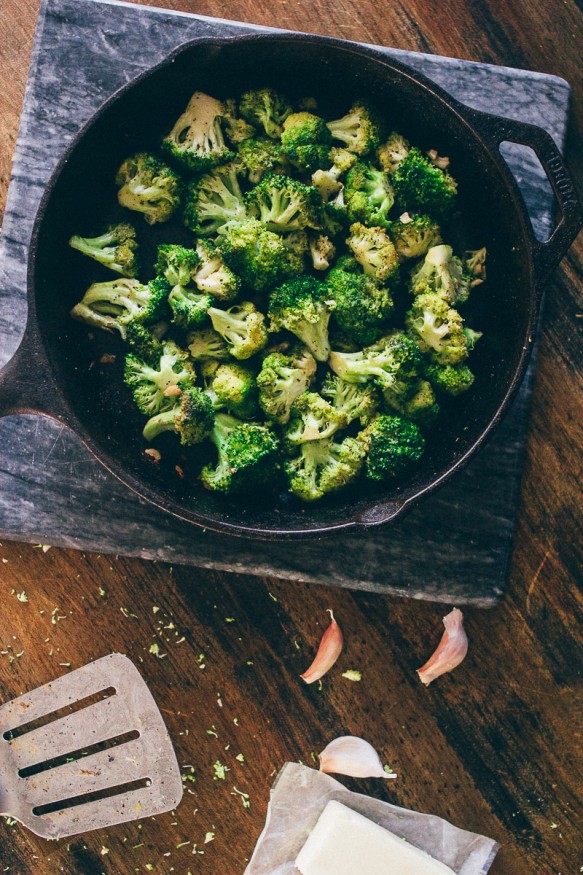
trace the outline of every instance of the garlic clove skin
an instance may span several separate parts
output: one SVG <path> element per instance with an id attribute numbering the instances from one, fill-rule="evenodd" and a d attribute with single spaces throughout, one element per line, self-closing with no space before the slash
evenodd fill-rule
<path id="1" fill-rule="evenodd" d="M 463 661 L 468 651 L 468 639 L 463 624 L 463 614 L 459 609 L 455 608 L 443 618 L 445 629 L 438 647 L 430 658 L 417 672 L 422 683 L 428 685 L 434 680 L 443 674 L 451 671 Z"/>
<path id="2" fill-rule="evenodd" d="M 329 626 L 323 635 L 315 658 L 308 670 L 300 676 L 307 684 L 311 684 L 320 679 L 335 663 L 342 652 L 343 644 L 343 635 L 341 630 L 334 618 L 332 610 L 329 610 L 331 621 Z"/>
<path id="3" fill-rule="evenodd" d="M 359 737 L 351 736 L 344 736 L 333 739 L 319 755 L 321 772 L 339 774 L 357 778 L 366 778 L 370 777 L 387 779 L 396 778 L 396 774 L 385 770 L 376 751 L 370 743 Z"/>

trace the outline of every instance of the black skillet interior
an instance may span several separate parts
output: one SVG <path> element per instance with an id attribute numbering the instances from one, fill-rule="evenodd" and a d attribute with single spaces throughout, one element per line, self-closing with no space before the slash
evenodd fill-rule
<path id="1" fill-rule="evenodd" d="M 39 224 L 33 279 L 37 313 L 43 342 L 66 399 L 86 433 L 90 446 L 123 479 L 160 505 L 185 518 L 217 528 L 260 537 L 327 530 L 348 525 L 366 512 L 370 524 L 387 517 L 386 506 L 424 492 L 434 481 L 439 480 L 483 437 L 513 382 L 532 320 L 532 278 L 522 221 L 500 170 L 465 122 L 412 78 L 353 47 L 307 39 L 259 39 L 252 37 L 220 45 L 204 43 L 188 47 L 172 61 L 141 78 L 100 113 L 79 140 L 49 192 Z M 252 496 L 237 502 L 204 491 L 191 476 L 191 461 L 171 435 L 159 442 L 163 461 L 157 466 L 145 455 L 140 433 L 144 419 L 135 411 L 121 382 L 122 345 L 114 335 L 92 331 L 70 319 L 69 310 L 91 282 L 108 279 L 108 272 L 66 246 L 71 233 L 91 234 L 123 216 L 135 222 L 143 249 L 143 265 L 152 265 L 157 242 L 182 242 L 189 245 L 192 239 L 178 220 L 151 229 L 137 213 L 130 215 L 118 207 L 113 176 L 121 161 L 134 150 L 154 149 L 185 106 L 193 90 L 201 89 L 219 97 L 236 95 L 244 89 L 266 84 L 279 88 L 295 98 L 313 94 L 322 115 L 329 118 L 344 114 L 352 99 L 364 95 L 375 102 L 390 125 L 424 148 L 434 148 L 451 158 L 451 168 L 459 183 L 462 221 L 454 221 L 449 233 L 458 247 L 488 247 L 488 282 L 476 290 L 465 312 L 468 325 L 485 332 L 471 361 L 477 376 L 474 388 L 453 405 L 446 405 L 439 425 L 431 434 L 423 462 L 414 474 L 402 483 L 374 489 L 361 484 L 349 492 L 311 507 L 298 503 L 283 491 L 275 496 Z M 117 353 L 116 363 L 102 366 L 98 361 L 103 352 Z M 175 472 L 176 464 L 186 472 L 183 479 Z"/>

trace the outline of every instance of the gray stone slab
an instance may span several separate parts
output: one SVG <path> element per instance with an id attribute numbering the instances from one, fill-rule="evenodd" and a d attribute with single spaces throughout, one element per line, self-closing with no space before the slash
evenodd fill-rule
<path id="1" fill-rule="evenodd" d="M 503 593 L 509 560 L 534 366 L 533 362 L 518 397 L 496 436 L 463 471 L 396 525 L 361 535 L 333 536 L 300 544 L 255 542 L 204 531 L 171 518 L 132 495 L 99 465 L 70 431 L 51 420 L 28 416 L 0 419 L 0 538 L 44 543 L 250 573 L 462 604 L 493 606 Z M 0 366 L 10 358 L 20 341 L 26 317 L 26 257 L 34 216 L 46 181 L 67 144 L 92 113 L 114 90 L 184 41 L 200 34 L 228 34 L 264 28 L 105 0 L 44 0 L 37 26 L 3 229 L 0 256 Z M 563 148 L 571 89 L 563 79 L 549 75 L 385 48 L 386 53 L 421 71 L 462 101 L 474 107 L 544 126 Z M 510 144 L 504 153 L 523 191 L 537 236 L 544 240 L 551 226 L 552 194 L 533 152 Z"/>

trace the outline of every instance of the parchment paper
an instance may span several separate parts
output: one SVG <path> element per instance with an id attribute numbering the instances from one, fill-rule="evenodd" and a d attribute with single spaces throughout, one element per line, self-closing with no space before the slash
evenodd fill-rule
<path id="1" fill-rule="evenodd" d="M 339 801 L 426 852 L 450 867 L 458 875 L 486 875 L 500 846 L 494 840 L 457 828 L 441 818 L 404 809 L 379 800 L 349 791 L 334 779 L 313 769 L 294 763 L 287 763 L 279 773 L 272 788 L 265 826 L 244 875 L 298 875 L 294 861 L 329 800 Z"/>

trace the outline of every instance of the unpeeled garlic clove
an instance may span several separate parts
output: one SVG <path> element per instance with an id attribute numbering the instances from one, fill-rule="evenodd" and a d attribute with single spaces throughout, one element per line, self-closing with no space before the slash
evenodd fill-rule
<path id="1" fill-rule="evenodd" d="M 443 618 L 445 629 L 438 647 L 428 661 L 417 672 L 421 681 L 427 686 L 440 675 L 451 671 L 463 661 L 468 651 L 468 639 L 463 624 L 463 614 L 459 609 L 455 608 Z"/>
<path id="2" fill-rule="evenodd" d="M 398 777 L 395 773 L 385 770 L 376 751 L 370 743 L 359 737 L 351 736 L 344 736 L 333 739 L 319 755 L 320 765 L 320 772 L 340 774 L 358 778 L 374 777 L 387 779 Z"/>
<path id="3" fill-rule="evenodd" d="M 329 610 L 331 621 L 329 626 L 323 635 L 315 658 L 308 670 L 300 676 L 307 684 L 313 683 L 321 678 L 334 664 L 340 655 L 343 645 L 343 635 L 341 630 L 334 618 L 332 610 Z"/>

